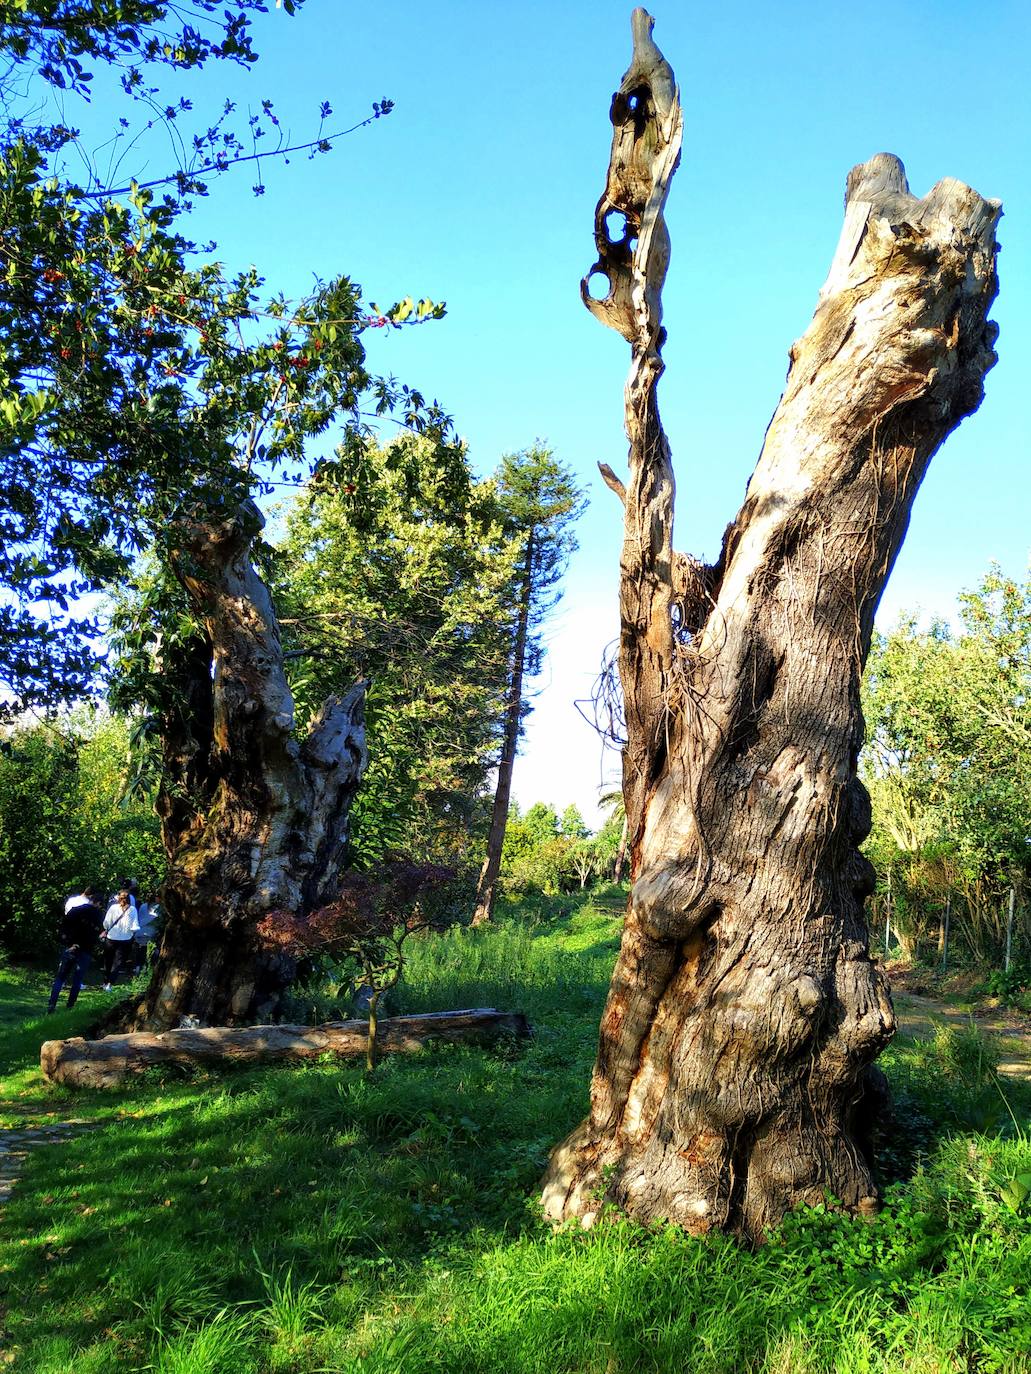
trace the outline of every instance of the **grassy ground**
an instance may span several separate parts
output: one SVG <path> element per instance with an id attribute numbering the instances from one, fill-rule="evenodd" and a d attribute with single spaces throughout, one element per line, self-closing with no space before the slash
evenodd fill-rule
<path id="1" fill-rule="evenodd" d="M 488 1004 L 526 1010 L 537 1029 L 532 1045 L 489 1052 L 455 1049 L 385 1062 L 373 1077 L 332 1063 L 214 1075 L 150 1077 L 124 1092 L 73 1097 L 43 1086 L 33 1067 L 41 1040 L 82 1030 L 103 995 L 87 992 L 82 1010 L 41 1018 L 45 979 L 4 973 L 0 987 L 2 1113 L 7 1123 L 50 1112 L 91 1119 L 97 1126 L 66 1144 L 37 1148 L 0 1220 L 0 1287 L 8 1367 L 36 1374 L 153 1370 L 163 1374 L 599 1374 L 765 1371 L 770 1374 L 1026 1370 L 1031 1340 L 1031 1147 L 1023 1130 L 1031 1104 L 1025 1084 L 1007 1082 L 1003 1096 L 984 1046 L 973 1034 L 946 1028 L 935 1041 L 895 1045 L 884 1058 L 899 1101 L 900 1125 L 882 1142 L 882 1161 L 896 1182 L 880 1219 L 861 1223 L 822 1209 L 797 1215 L 757 1254 L 717 1237 L 705 1242 L 616 1222 L 589 1234 L 548 1231 L 531 1201 L 547 1149 L 584 1114 L 596 1027 L 617 942 L 612 911 L 568 902 L 505 915 L 495 928 L 418 943 L 400 998 L 403 1011 Z"/>

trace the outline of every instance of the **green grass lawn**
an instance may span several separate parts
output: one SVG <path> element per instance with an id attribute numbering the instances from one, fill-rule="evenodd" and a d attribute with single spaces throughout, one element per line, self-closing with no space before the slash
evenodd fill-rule
<path id="1" fill-rule="evenodd" d="M 891 1049 L 884 1059 L 899 1099 L 899 1126 L 882 1142 L 885 1167 L 898 1177 L 879 1220 L 858 1222 L 823 1209 L 797 1215 L 758 1253 L 719 1237 L 704 1241 L 616 1222 L 590 1233 L 549 1231 L 537 1216 L 533 1194 L 548 1150 L 584 1113 L 598 1019 L 616 946 L 618 918 L 572 899 L 504 913 L 495 928 L 417 941 L 399 998 L 399 1011 L 483 1005 L 525 1010 L 536 1028 L 532 1043 L 489 1051 L 452 1048 L 385 1061 L 373 1076 L 335 1063 L 214 1074 L 149 1076 L 120 1093 L 73 1095 L 44 1086 L 34 1068 L 42 1039 L 79 1032 L 106 1002 L 90 991 L 75 1012 L 42 1017 L 46 978 L 4 973 L 0 985 L 1 1070 L 4 1124 L 55 1112 L 96 1123 L 69 1143 L 38 1148 L 0 1218 L 0 1294 L 5 1326 L 0 1366 L 38 1374 L 152 1370 L 165 1374 L 520 1374 L 694 1372 L 1024 1371 L 1031 1348 L 1031 1211 L 1017 1176 L 1031 1172 L 1025 1086 L 1007 1084 L 1004 1100 L 979 1041 L 961 1032 Z"/>

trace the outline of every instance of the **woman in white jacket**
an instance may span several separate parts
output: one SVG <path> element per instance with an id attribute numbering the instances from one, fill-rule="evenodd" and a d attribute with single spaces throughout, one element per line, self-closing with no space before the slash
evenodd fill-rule
<path id="1" fill-rule="evenodd" d="M 133 939 L 139 929 L 139 922 L 136 909 L 132 903 L 128 889 L 122 889 L 109 907 L 104 918 L 103 938 L 105 942 L 105 978 L 104 991 L 111 991 L 113 982 L 123 967 L 131 973 L 132 963 Z"/>

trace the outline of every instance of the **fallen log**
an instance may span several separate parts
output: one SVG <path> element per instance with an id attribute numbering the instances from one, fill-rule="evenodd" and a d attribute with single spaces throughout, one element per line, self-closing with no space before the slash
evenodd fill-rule
<path id="1" fill-rule="evenodd" d="M 199 1064 L 261 1063 L 304 1060 L 330 1054 L 346 1059 L 364 1058 L 368 1045 L 368 1023 L 363 1019 L 312 1025 L 262 1025 L 246 1027 L 185 1028 L 156 1033 L 138 1032 L 87 1040 L 81 1037 L 44 1042 L 40 1055 L 41 1070 L 48 1080 L 73 1087 L 103 1088 L 117 1085 L 127 1077 L 161 1063 Z M 434 1042 L 488 1043 L 506 1035 L 525 1038 L 532 1034 L 524 1014 L 479 1008 L 386 1018 L 378 1023 L 377 1054 L 413 1053 Z"/>

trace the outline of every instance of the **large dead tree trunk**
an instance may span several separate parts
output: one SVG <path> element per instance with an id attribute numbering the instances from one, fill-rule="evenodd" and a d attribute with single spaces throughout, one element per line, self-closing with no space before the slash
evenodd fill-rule
<path id="1" fill-rule="evenodd" d="M 874 1208 L 877 1192 L 862 1146 L 862 1117 L 872 1061 L 894 1031 L 887 986 L 870 959 L 863 904 L 872 889 L 872 868 L 857 849 L 870 827 L 869 799 L 855 772 L 864 731 L 858 692 L 876 606 L 907 526 L 910 508 L 929 459 L 951 429 L 978 406 L 997 331 L 986 316 L 996 292 L 994 229 L 1001 209 L 951 178 L 920 200 L 910 195 L 899 159 L 881 153 L 848 174 L 844 229 L 812 325 L 790 351 L 791 369 L 743 505 L 711 570 L 672 551 L 673 473 L 654 395 L 662 363 L 660 293 L 669 254 L 662 207 L 679 157 L 682 115 L 673 74 L 651 39 L 651 18 L 636 10 L 633 63 L 612 103 L 614 134 L 607 188 L 597 208 L 598 271 L 609 280 L 607 299 L 584 301 L 633 346 L 626 400 L 631 476 L 602 475 L 624 499 L 620 667 L 628 728 L 624 787 L 631 839 L 632 889 L 625 931 L 601 1028 L 589 1118 L 553 1152 L 543 1193 L 549 1215 L 592 1220 L 605 1200 L 644 1220 L 665 1218 L 696 1231 L 725 1226 L 756 1237 L 794 1205 L 819 1202 L 827 1191 L 853 1210 Z"/>
<path id="2" fill-rule="evenodd" d="M 334 898 L 345 847 L 350 807 L 367 760 L 364 737 L 364 683 L 328 700 L 302 743 L 295 739 L 293 701 L 285 678 L 278 626 L 268 591 L 251 564 L 251 543 L 264 523 L 250 502 L 219 525 L 202 521 L 181 526 L 173 565 L 205 630 L 168 670 L 177 685 L 164 721 L 165 774 L 158 806 L 170 871 L 162 895 L 166 922 L 157 963 L 147 994 L 131 1018 L 132 1027 L 158 1030 L 177 1025 L 185 1014 L 204 1024 L 231 1024 L 269 1018 L 294 971 L 293 962 L 263 948 L 254 933 L 255 924 L 274 909 L 303 914 Z"/>

